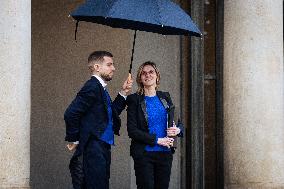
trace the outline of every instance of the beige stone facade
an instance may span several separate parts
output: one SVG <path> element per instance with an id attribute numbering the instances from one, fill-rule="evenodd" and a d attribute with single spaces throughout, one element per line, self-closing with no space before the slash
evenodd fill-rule
<path id="1" fill-rule="evenodd" d="M 224 148 L 225 188 L 284 188 L 284 129 L 283 88 L 284 87 L 283 78 L 283 1 L 278 0 L 272 1 L 241 1 L 225 1 L 224 31 Z"/>
<path id="2" fill-rule="evenodd" d="M 30 91 L 31 81 L 31 16 L 30 12 L 31 8 L 31 4 L 29 0 L 13 0 L 11 1 L 2 1 L 0 8 L 0 17 L 2 18 L 0 22 L 1 27 L 0 34 L 0 68 L 0 83 L 1 87 L 0 91 L 0 143 L 1 147 L 0 154 L 0 188 L 29 188 L 30 170 L 30 109 L 31 111 L 30 103 L 31 95 Z"/>
<path id="3" fill-rule="evenodd" d="M 75 22 L 67 16 L 74 8 L 84 1 L 51 0 L 47 1 L 9 0 L 0 3 L 0 80 L 0 189 L 52 189 L 72 188 L 67 164 L 72 154 L 66 150 L 64 141 L 65 129 L 63 118 L 63 112 L 89 75 L 86 66 L 86 58 L 93 50 L 108 50 L 114 54 L 116 73 L 114 80 L 109 85 L 111 96 L 115 96 L 128 72 L 133 36 L 133 31 L 113 28 L 95 24 L 80 23 L 77 38 L 78 42 L 74 41 Z M 257 189 L 284 188 L 284 114 L 283 37 L 283 0 L 224 0 L 224 59 L 223 63 L 224 129 L 224 187 L 230 189 Z M 181 56 L 184 51 L 179 36 L 166 36 L 138 31 L 135 51 L 133 74 L 137 71 L 139 65 L 145 61 L 152 60 L 158 64 L 162 75 L 161 90 L 170 91 L 178 113 L 184 105 L 180 96 L 190 94 L 181 94 L 180 86 L 182 73 L 186 72 L 184 65 L 188 63 Z M 129 140 L 126 130 L 126 112 L 122 116 L 122 135 L 116 138 L 116 145 L 112 150 L 112 157 L 110 189 L 135 189 L 135 178 L 132 161 L 129 155 Z M 185 153 L 184 146 L 179 144 L 173 165 L 170 189 L 185 189 L 181 182 L 185 168 L 182 163 Z"/>

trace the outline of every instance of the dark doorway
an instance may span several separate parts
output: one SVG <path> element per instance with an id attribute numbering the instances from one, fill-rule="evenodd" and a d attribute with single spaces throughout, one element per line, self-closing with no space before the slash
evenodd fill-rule
<path id="1" fill-rule="evenodd" d="M 224 188 L 223 179 L 223 119 L 222 96 L 222 79 L 223 35 L 223 0 L 202 0 L 200 1 L 191 1 L 190 6 L 191 15 L 193 19 L 199 26 L 203 33 L 203 40 L 192 38 L 190 42 L 190 73 L 188 79 L 190 80 L 189 87 L 190 92 L 189 95 L 190 100 L 188 106 L 189 111 L 188 120 L 189 126 L 187 130 L 186 151 L 186 188 L 191 189 L 217 189 Z"/>
<path id="2" fill-rule="evenodd" d="M 204 39 L 204 118 L 204 137 L 205 147 L 204 151 L 205 179 L 205 188 L 212 189 L 223 188 L 223 159 L 222 140 L 223 136 L 222 127 L 223 123 L 222 108 L 222 50 L 223 20 L 223 1 L 217 0 L 206 0 L 204 10 L 204 32 L 205 30 Z"/>

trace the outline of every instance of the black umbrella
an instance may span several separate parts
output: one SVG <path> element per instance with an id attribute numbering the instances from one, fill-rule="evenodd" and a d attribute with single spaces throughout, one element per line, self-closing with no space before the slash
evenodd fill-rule
<path id="1" fill-rule="evenodd" d="M 131 60 L 129 73 L 131 73 L 136 35 L 136 30 L 151 32 L 166 35 L 189 35 L 201 37 L 201 32 L 193 22 L 188 14 L 177 5 L 170 0 L 87 0 L 84 4 L 80 5 L 76 10 L 71 13 L 71 16 L 77 21 L 76 25 L 75 40 L 79 21 L 84 21 L 107 25 L 116 28 L 130 29 L 135 30 Z"/>

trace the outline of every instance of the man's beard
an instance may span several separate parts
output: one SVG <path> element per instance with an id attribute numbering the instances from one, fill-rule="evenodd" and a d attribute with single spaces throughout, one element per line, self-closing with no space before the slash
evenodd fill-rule
<path id="1" fill-rule="evenodd" d="M 112 79 L 113 78 L 109 75 L 107 74 L 103 74 L 103 73 L 100 75 L 103 80 L 107 81 L 111 81 Z"/>

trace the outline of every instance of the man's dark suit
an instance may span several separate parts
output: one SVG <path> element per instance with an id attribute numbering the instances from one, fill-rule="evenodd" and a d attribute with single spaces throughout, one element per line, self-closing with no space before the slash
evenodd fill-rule
<path id="1" fill-rule="evenodd" d="M 86 174 L 84 177 L 82 171 L 86 170 L 87 165 L 84 164 L 82 169 L 82 156 L 84 153 L 83 160 L 85 162 L 93 161 L 88 159 L 89 155 L 85 155 L 86 152 L 94 154 L 103 153 L 94 146 L 98 145 L 107 152 L 109 149 L 109 156 L 110 154 L 110 146 L 102 141 L 100 139 L 108 124 L 107 98 L 103 87 L 96 77 L 92 76 L 90 80 L 87 81 L 67 109 L 64 115 L 64 119 L 66 124 L 66 134 L 65 141 L 71 142 L 80 141 L 70 162 L 70 166 L 69 166 L 72 178 L 73 185 L 75 189 L 84 188 L 98 188 L 95 186 L 82 186 L 82 183 L 89 183 L 86 179 Z M 112 112 L 113 128 L 114 134 L 119 135 L 119 131 L 121 124 L 119 114 L 122 112 L 126 105 L 125 99 L 119 94 L 112 103 Z M 96 179 L 97 177 L 96 173 L 88 172 L 88 178 Z M 100 161 L 95 163 L 99 165 Z"/>

